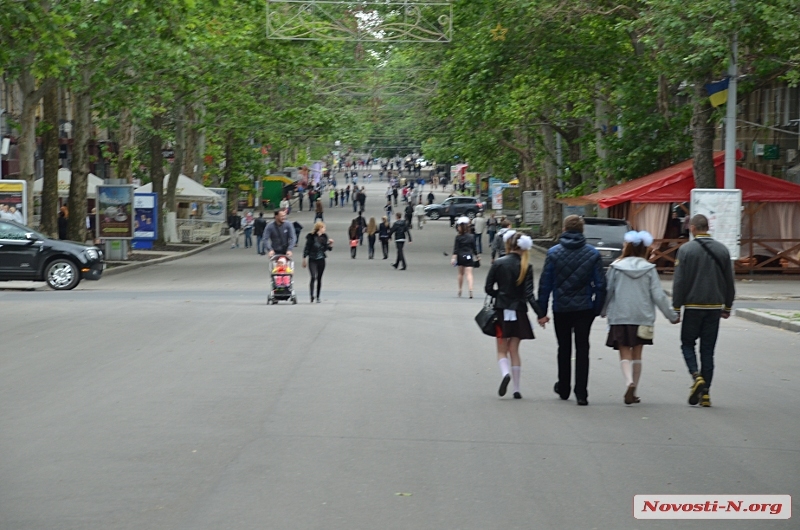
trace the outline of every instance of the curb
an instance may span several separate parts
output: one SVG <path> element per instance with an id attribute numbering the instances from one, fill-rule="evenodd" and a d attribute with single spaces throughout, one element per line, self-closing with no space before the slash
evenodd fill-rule
<path id="1" fill-rule="evenodd" d="M 792 332 L 800 333 L 800 322 L 793 322 L 786 319 L 761 312 L 747 309 L 736 309 L 734 313 L 736 317 L 737 317 L 764 325 L 774 327 Z"/>
<path id="2" fill-rule="evenodd" d="M 229 236 L 223 236 L 219 241 L 207 244 L 197 248 L 178 254 L 141 262 L 137 262 L 109 269 L 103 272 L 103 277 L 122 273 L 153 265 L 160 264 L 188 257 L 219 245 L 230 240 Z"/>

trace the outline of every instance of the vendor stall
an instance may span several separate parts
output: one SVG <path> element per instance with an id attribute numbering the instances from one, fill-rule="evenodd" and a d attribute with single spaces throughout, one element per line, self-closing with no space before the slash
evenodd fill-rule
<path id="1" fill-rule="evenodd" d="M 736 262 L 737 271 L 767 270 L 800 273 L 800 185 L 742 168 L 736 167 L 736 188 L 741 189 L 744 207 L 742 219 L 741 259 Z M 695 184 L 692 159 L 647 176 L 627 182 L 590 195 L 560 200 L 564 204 L 576 206 L 592 204 L 608 209 L 609 217 L 627 219 L 636 230 L 648 230 L 655 238 L 652 260 L 658 262 L 660 270 L 673 270 L 677 249 L 688 240 L 684 238 L 665 238 L 672 209 L 681 209 L 688 216 L 687 204 Z M 724 181 L 724 153 L 720 152 L 714 155 L 717 185 L 721 189 Z"/>

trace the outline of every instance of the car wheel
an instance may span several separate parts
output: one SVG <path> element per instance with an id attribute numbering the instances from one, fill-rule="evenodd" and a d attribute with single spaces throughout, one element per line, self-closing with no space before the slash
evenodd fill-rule
<path id="1" fill-rule="evenodd" d="M 45 277 L 48 286 L 55 290 L 70 290 L 77 286 L 80 280 L 79 272 L 77 267 L 72 261 L 65 259 L 56 259 L 47 266 Z"/>
<path id="2" fill-rule="evenodd" d="M 433 211 L 432 213 L 431 211 L 430 218 L 433 220 L 438 220 L 440 217 L 440 215 L 438 211 Z"/>
<path id="3" fill-rule="evenodd" d="M 476 216 L 476 212 L 471 210 L 467 212 L 466 211 L 466 216 L 471 220 L 473 220 Z"/>

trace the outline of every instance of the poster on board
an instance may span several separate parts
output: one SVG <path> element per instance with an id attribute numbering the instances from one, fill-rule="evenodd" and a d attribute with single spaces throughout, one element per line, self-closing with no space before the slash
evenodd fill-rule
<path id="1" fill-rule="evenodd" d="M 97 221 L 98 237 L 102 239 L 132 239 L 134 232 L 133 214 L 134 192 L 134 187 L 130 185 L 105 185 L 97 187 Z"/>
<path id="2" fill-rule="evenodd" d="M 541 225 L 544 221 L 544 210 L 543 191 L 524 191 L 522 200 L 523 220 L 525 224 Z"/>
<path id="3" fill-rule="evenodd" d="M 501 183 L 492 183 L 490 187 L 490 191 L 492 207 L 493 210 L 503 210 L 503 195 L 502 195 L 505 185 Z"/>
<path id="4" fill-rule="evenodd" d="M 134 238 L 144 240 L 157 240 L 157 194 L 153 193 L 136 193 L 134 197 Z"/>
<path id="5" fill-rule="evenodd" d="M 0 180 L 0 219 L 13 221 L 27 226 L 27 214 L 26 210 L 27 200 L 27 182 L 22 180 Z"/>
<path id="6" fill-rule="evenodd" d="M 204 205 L 202 219 L 206 221 L 215 222 L 227 222 L 227 204 L 228 190 L 225 188 L 208 188 L 218 195 L 219 199 L 209 204 Z"/>
<path id="7" fill-rule="evenodd" d="M 740 251 L 742 203 L 742 191 L 737 189 L 693 189 L 691 193 L 690 211 L 692 216 L 702 214 L 708 219 L 710 235 L 727 247 L 732 260 L 740 259 Z"/>

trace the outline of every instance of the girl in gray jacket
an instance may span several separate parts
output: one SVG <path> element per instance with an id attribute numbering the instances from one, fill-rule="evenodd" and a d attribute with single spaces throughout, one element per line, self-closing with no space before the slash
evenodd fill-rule
<path id="1" fill-rule="evenodd" d="M 674 324 L 679 322 L 679 316 L 672 308 L 669 300 L 663 290 L 654 264 L 650 263 L 645 259 L 650 245 L 653 243 L 653 237 L 646 231 L 638 232 L 632 231 L 625 234 L 625 244 L 621 257 L 610 266 L 607 273 L 607 298 L 600 316 L 607 317 L 610 326 L 606 345 L 619 350 L 621 368 L 626 383 L 625 404 L 639 403 L 636 392 L 641 372 L 641 360 L 643 345 L 653 345 L 653 326 L 655 319 L 655 305 L 659 308 L 666 318 Z"/>

